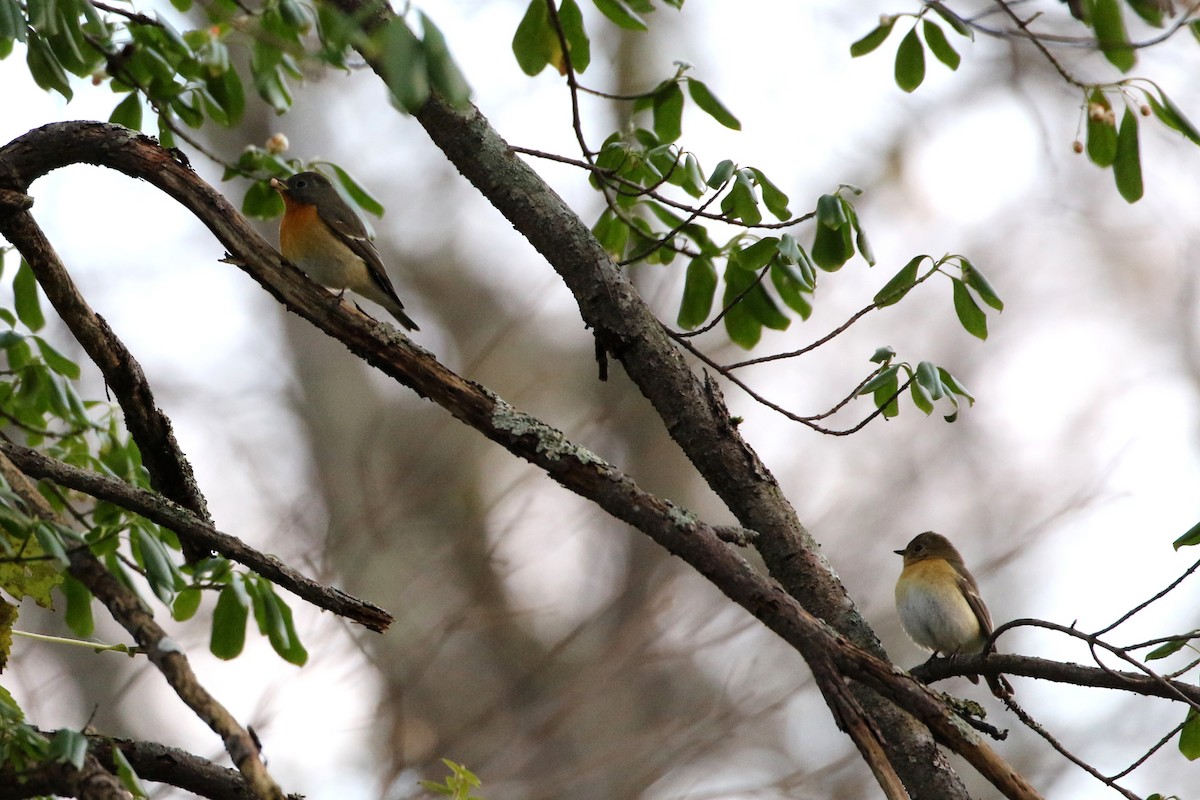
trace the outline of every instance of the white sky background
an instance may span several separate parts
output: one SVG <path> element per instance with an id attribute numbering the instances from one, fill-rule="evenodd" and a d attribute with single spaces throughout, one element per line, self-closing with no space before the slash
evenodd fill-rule
<path id="1" fill-rule="evenodd" d="M 1073 95 L 1003 85 L 970 95 L 953 114 L 934 103 L 996 67 L 985 55 L 995 42 L 956 45 L 965 58 L 957 76 L 929 58 L 927 83 L 909 97 L 891 81 L 891 58 L 905 24 L 876 54 L 851 62 L 847 46 L 874 25 L 875 13 L 857 4 L 688 0 L 684 19 L 694 28 L 678 51 L 660 53 L 664 75 L 674 59 L 689 61 L 743 121 L 742 133 L 727 132 L 687 107 L 684 140 L 709 169 L 724 156 L 763 168 L 801 210 L 840 182 L 871 184 L 879 151 L 898 135 L 919 142 L 895 185 L 859 202 L 880 263 L 872 272 L 857 260 L 823 284 L 814 321 L 764 338 L 764 349 L 794 349 L 842 320 L 914 253 L 972 252 L 972 245 L 1007 257 L 980 265 L 1010 304 L 1002 316 L 990 316 L 990 342 L 977 343 L 961 330 L 950 344 L 888 327 L 887 311 L 850 336 L 853 366 L 828 365 L 835 375 L 856 375 L 874 346 L 893 343 L 907 358 L 938 360 L 940 346 L 978 377 L 969 385 L 981 402 L 958 421 L 962 437 L 982 437 L 995 448 L 977 496 L 927 497 L 896 513 L 895 528 L 854 534 L 828 527 L 854 524 L 854 503 L 870 508 L 872 480 L 842 471 L 852 447 L 885 458 L 904 430 L 945 425 L 906 406 L 900 418 L 850 439 L 821 439 L 726 391 L 748 439 L 777 474 L 872 623 L 890 624 L 896 549 L 917 531 L 934 527 L 954 537 L 972 565 L 1002 552 L 1007 544 L 949 528 L 963 503 L 985 502 L 1023 472 L 1048 475 L 1034 507 L 1052 513 L 1087 489 L 1094 494 L 1081 511 L 1054 519 L 1018 559 L 978 574 L 997 621 L 1028 615 L 1095 628 L 1175 578 L 1196 554 L 1172 552 L 1169 542 L 1200 519 L 1195 387 L 1158 340 L 1173 315 L 1198 313 L 1179 304 L 1178 287 L 1196 243 L 1200 152 L 1149 120 L 1141 128 L 1147 198 L 1128 208 L 1103 173 L 1069 151 L 1076 119 Z M 191 218 L 150 189 L 108 171 L 76 166 L 35 183 L 35 213 L 88 295 L 178 407 L 168 408 L 221 526 L 256 543 L 288 527 L 275 510 L 297 504 L 307 468 L 288 453 L 240 450 L 228 434 L 230 424 L 287 441 L 292 418 L 274 412 L 293 378 L 281 372 L 273 301 L 237 270 L 215 262 L 222 250 Z M 317 797 L 372 797 L 375 790 L 363 772 L 372 696 L 345 690 L 350 647 L 327 642 L 327 656 L 301 672 L 281 663 L 261 641 L 230 666 L 206 657 L 202 631 L 188 643 L 203 681 L 243 719 L 270 716 L 272 770 L 288 788 Z M 486 116 L 513 143 L 574 155 L 566 94 L 557 75 L 523 76 L 508 46 L 524 3 L 421 2 L 446 35 Z M 32 86 L 19 53 L 0 63 L 0 143 L 55 119 L 107 119 L 113 95 L 81 84 L 71 105 Z M 499 215 L 479 205 L 463 251 L 484 253 L 498 280 L 528 280 L 536 260 Z M 1146 54 L 1136 71 L 1155 75 L 1192 117 L 1200 120 L 1200 95 L 1184 90 L 1199 54 L 1181 41 L 1171 54 Z M 1047 723 L 1082 727 L 1099 711 L 1056 688 L 1019 681 L 1020 700 Z M 311 153 L 293 136 L 293 155 L 330 157 L 366 180 L 409 155 L 350 133 L 339 153 Z M 815 397 L 799 368 L 753 372 L 754 384 L 771 397 Z M 1167 781 L 1160 786 L 1129 781 L 1137 791 L 1186 790 L 1189 769 L 1171 745 L 1146 771 Z M 536 164 L 586 219 L 594 218 L 595 201 L 573 171 Z M 1194 626 L 1194 589 L 1185 588 L 1169 612 L 1154 616 L 1144 638 Z M 1121 231 L 1128 275 L 1097 269 L 1094 236 Z M 534 319 L 585 335 L 565 294 L 553 293 Z M 1085 661 L 1087 655 L 1044 637 L 1013 638 L 1023 652 Z M 1069 771 L 1055 798 L 1099 797 L 1097 783 Z M 916 299 L 933 318 L 953 315 L 943 285 Z M 1132 307 L 1114 302 L 1113 279 L 1151 287 Z M 924 656 L 899 637 L 884 642 L 900 664 L 915 664 Z M 216 748 L 203 729 L 180 732 L 180 742 L 203 754 Z M 343 102 L 378 101 L 382 88 L 360 79 Z M 383 236 L 405 229 L 403 200 L 376 227 Z M 803 461 L 829 465 L 812 483 L 788 485 Z M 421 138 L 412 120 L 396 117 L 384 123 L 406 143 Z M 516 575 L 514 592 L 545 590 L 546 574 Z M 1086 77 L 1110 74 L 1077 53 L 1063 58 Z M 1100 485 L 1080 485 L 1075 468 L 1102 466 Z M 303 615 L 310 631 L 336 637 L 326 617 Z M 272 541 L 283 557 L 303 555 L 304 543 Z M 534 608 L 569 602 L 571 585 L 561 598 L 529 598 Z M 604 65 L 598 62 L 586 76 L 589 85 L 603 85 Z M 725 656 L 712 667 L 733 676 L 742 668 Z M 197 155 L 192 162 L 215 183 L 217 171 Z M 422 332 L 417 339 L 438 352 L 437 332 Z M 531 278 L 540 287 L 556 281 L 547 269 Z M 937 468 L 952 469 L 956 453 L 946 452 Z M 48 713 L 71 714 L 67 704 L 44 706 Z M 83 721 L 65 717 L 39 723 L 73 725 Z M 23 700 L 39 686 L 16 684 Z M 1021 235 L 996 243 L 996 229 Z M 916 8 L 896 1 L 876 11 Z"/>

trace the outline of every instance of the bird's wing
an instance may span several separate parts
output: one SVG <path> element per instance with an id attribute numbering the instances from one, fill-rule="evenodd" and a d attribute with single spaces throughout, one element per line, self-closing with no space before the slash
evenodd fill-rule
<path id="1" fill-rule="evenodd" d="M 958 580 L 958 586 L 968 604 L 978 620 L 983 636 L 989 637 L 994 629 L 990 613 L 980 594 L 975 580 L 969 572 L 961 569 Z"/>
<path id="2" fill-rule="evenodd" d="M 364 261 L 373 279 L 384 293 L 403 308 L 403 304 L 399 299 L 387 273 L 377 250 L 368 237 L 365 226 L 355 213 L 343 201 L 333 204 L 325 204 L 319 210 L 322 219 L 349 248 Z"/>

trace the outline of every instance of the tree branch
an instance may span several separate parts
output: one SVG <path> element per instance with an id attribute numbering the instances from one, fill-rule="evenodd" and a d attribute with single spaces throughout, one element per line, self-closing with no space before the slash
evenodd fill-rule
<path id="1" fill-rule="evenodd" d="M 140 365 L 103 319 L 91 309 L 36 224 L 20 226 L 23 220 L 32 222 L 27 214 L 14 215 L 4 234 L 9 241 L 19 246 L 14 236 L 26 238 L 27 261 L 51 304 L 91 359 L 96 364 L 124 412 L 125 424 L 138 448 L 153 488 L 211 525 L 212 521 L 204 498 L 198 487 L 190 464 L 175 439 L 169 418 L 159 409 Z M 201 560 L 207 553 L 184 540 L 184 555 L 190 563 Z M 6 209 L 20 211 L 20 198 Z"/>
<path id="2" fill-rule="evenodd" d="M 11 764 L 0 765 L 0 795 L 7 800 L 21 800 L 49 795 L 61 795 L 75 797 L 81 800 L 129 800 L 130 796 L 121 783 L 111 772 L 111 759 L 107 768 L 89 752 L 81 769 L 76 769 L 71 763 L 49 760 L 38 763 L 33 769 L 19 772 L 13 769 Z"/>
<path id="3" fill-rule="evenodd" d="M 0 450 L 24 473 L 35 479 L 46 479 L 60 485 L 112 503 L 142 516 L 177 533 L 182 541 L 187 539 L 206 550 L 212 550 L 247 567 L 311 604 L 357 622 L 376 632 L 385 631 L 394 619 L 383 609 L 306 577 L 274 557 L 253 549 L 237 538 L 216 530 L 211 524 L 160 495 L 103 475 L 69 465 L 26 447 L 0 440 Z"/>
<path id="4" fill-rule="evenodd" d="M 869 675 L 871 688 L 880 691 L 880 674 L 913 686 L 909 693 L 890 688 L 887 696 L 912 701 L 912 692 L 921 691 L 927 714 L 938 708 L 947 720 L 938 726 L 938 738 L 976 764 L 1010 798 L 1036 797 L 1020 785 L 1019 776 L 982 743 L 926 688 L 895 671 L 871 636 L 872 652 L 859 648 L 802 608 L 792 596 L 757 572 L 722 542 L 714 529 L 669 502 L 646 493 L 629 478 L 592 453 L 566 440 L 561 433 L 512 407 L 482 387 L 455 374 L 396 330 L 357 312 L 282 262 L 278 255 L 225 199 L 148 138 L 111 124 L 74 122 L 51 125 L 29 132 L 0 150 L 0 186 L 24 192 L 30 181 L 52 169 L 79 161 L 112 167 L 157 186 L 193 212 L 229 250 L 234 261 L 276 297 L 378 369 L 435 402 L 512 453 L 536 465 L 561 484 L 650 536 L 668 551 L 680 557 L 798 650 L 810 663 L 833 654 L 839 671 L 850 676 Z M 774 530 L 774 547 L 779 547 L 780 526 L 790 524 L 793 536 L 803 532 L 773 479 L 736 433 L 714 386 L 700 388 L 702 398 L 674 399 L 667 415 L 687 432 L 699 434 L 714 425 L 709 446 L 729 457 L 730 446 L 745 459 L 722 486 L 742 505 L 750 496 L 763 498 L 765 509 L 744 516 L 760 518 Z M 851 685 L 856 700 L 880 731 L 887 757 L 913 795 L 944 798 L 966 797 L 960 781 L 944 763 L 929 732 L 898 707 L 883 703 L 878 694 Z M 623 361 L 636 352 L 669 370 L 681 369 L 694 382 L 677 352 L 666 343 L 664 353 L 645 345 L 605 317 L 605 329 Z M 814 569 L 837 584 L 821 554 L 798 547 L 787 559 L 769 547 L 785 564 L 814 562 Z M 595 290 L 620 292 L 621 303 L 634 303 L 633 288 L 621 281 Z M 667 342 L 656 320 L 632 320 L 635 328 L 646 325 L 654 342 Z M 704 407 L 699 430 L 683 417 L 702 399 Z M 831 691 L 842 691 L 842 676 L 822 687 L 829 703 Z M 0 217 L 0 233 L 7 233 L 14 219 Z M 505 190 L 529 200 L 518 185 Z M 760 534 L 754 541 L 762 549 L 763 530 L 746 525 Z M 874 671 L 863 671 L 863 658 L 874 664 Z M 845 609 L 829 615 L 844 621 Z M 508 161 L 521 163 L 509 152 Z"/>
<path id="5" fill-rule="evenodd" d="M 101 601 L 119 624 L 126 629 L 184 703 L 221 738 L 226 750 L 252 790 L 252 796 L 266 800 L 282 800 L 283 793 L 266 770 L 252 737 L 216 699 L 201 685 L 181 647 L 156 623 L 151 612 L 136 594 L 119 582 L 91 552 L 85 545 L 69 549 L 68 571 Z M 60 519 L 28 478 L 6 456 L 0 455 L 0 475 L 35 515 L 68 526 L 70 521 Z M 105 798 L 119 795 L 96 795 Z"/>

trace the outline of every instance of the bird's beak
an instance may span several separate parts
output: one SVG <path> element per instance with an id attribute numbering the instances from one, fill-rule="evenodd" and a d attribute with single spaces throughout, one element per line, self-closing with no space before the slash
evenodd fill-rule
<path id="1" fill-rule="evenodd" d="M 286 194 L 287 188 L 285 184 L 275 178 L 271 178 L 270 183 L 269 181 L 271 187 L 282 194 Z"/>
<path id="2" fill-rule="evenodd" d="M 896 554 L 904 556 L 905 551 L 902 549 L 892 551 Z"/>

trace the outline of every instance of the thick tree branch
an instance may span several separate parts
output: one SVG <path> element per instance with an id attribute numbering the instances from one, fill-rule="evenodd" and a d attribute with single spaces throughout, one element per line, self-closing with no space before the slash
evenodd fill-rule
<path id="1" fill-rule="evenodd" d="M 923 683 L 932 683 L 949 677 L 975 674 L 1021 676 L 1084 687 L 1121 690 L 1149 697 L 1157 697 L 1176 701 L 1185 700 L 1200 704 L 1200 687 L 1190 684 L 1140 672 L 1119 671 L 1013 654 L 995 653 L 988 655 L 957 656 L 953 659 L 941 658 L 929 661 L 910 670 L 911 674 Z"/>
<path id="2" fill-rule="evenodd" d="M 252 796 L 266 800 L 282 800 L 283 793 L 266 770 L 252 737 L 216 699 L 201 685 L 181 648 L 155 621 L 151 612 L 134 593 L 118 581 L 85 545 L 69 549 L 68 572 L 86 586 L 106 607 L 118 623 L 126 629 L 184 703 L 221 738 L 227 752 L 252 789 Z M 36 516 L 68 526 L 70 521 L 60 519 L 28 478 L 6 456 L 0 455 L 0 475 Z"/>
<path id="3" fill-rule="evenodd" d="M 8 800 L 19 800 L 50 795 L 58 795 L 74 797 L 84 800 L 129 800 L 130 796 L 121 783 L 110 771 L 112 764 L 105 765 L 89 752 L 81 769 L 76 769 L 72 764 L 60 761 L 44 761 L 29 771 L 16 772 L 9 763 L 0 766 L 0 796 Z"/>
<path id="4" fill-rule="evenodd" d="M 924 717 L 938 714 L 937 737 L 976 765 L 1009 798 L 1032 798 L 1038 796 L 927 689 L 877 655 L 853 644 L 801 607 L 791 595 L 756 571 L 720 540 L 718 532 L 669 502 L 642 491 L 632 480 L 593 454 L 568 442 L 559 432 L 513 408 L 487 390 L 455 374 L 395 330 L 351 309 L 287 266 L 226 200 L 149 139 L 119 127 L 97 123 L 60 123 L 33 131 L 0 150 L 0 182 L 22 193 L 39 174 L 75 161 L 104 164 L 145 180 L 168 193 L 197 215 L 232 253 L 234 261 L 275 296 L 378 369 L 435 402 L 514 454 L 535 464 L 561 484 L 650 536 L 668 551 L 679 556 L 788 642 L 812 665 L 833 661 L 836 671 L 814 670 L 833 709 L 843 709 L 836 695 L 845 690 L 843 675 L 860 679 Z M 958 777 L 922 780 L 922 776 L 947 772 L 929 733 L 894 705 L 881 710 L 880 696 L 851 687 L 855 701 L 864 709 L 890 762 L 914 797 L 949 798 L 963 796 Z M 709 417 L 723 407 L 713 387 L 705 393 Z M 0 233 L 12 223 L 0 218 Z M 860 747 L 872 747 L 872 743 L 855 738 Z M 736 438 L 728 418 L 722 424 Z"/>
<path id="5" fill-rule="evenodd" d="M 801 524 L 773 475 L 739 434 L 716 387 L 699 379 L 624 273 L 612 261 L 586 225 L 538 175 L 516 155 L 477 109 L 456 110 L 434 96 L 414 116 L 452 163 L 547 260 L 574 295 L 584 319 L 605 351 L 615 356 L 661 418 L 666 430 L 742 525 L 761 534 L 754 544 L 774 577 L 811 612 L 881 658 L 887 656 L 813 538 Z M 948 800 L 967 797 L 966 789 L 925 730 L 890 705 L 863 692 L 856 699 L 883 730 L 889 755 L 913 796 Z M 369 36 L 397 20 L 389 6 L 365 0 L 326 0 L 333 8 L 360 22 Z M 361 48 L 360 52 L 378 75 L 386 74 L 379 59 Z"/>
<path id="6" fill-rule="evenodd" d="M 142 516 L 177 533 L 181 540 L 191 540 L 203 549 L 212 550 L 247 567 L 311 604 L 357 622 L 374 631 L 383 632 L 394 619 L 385 610 L 300 574 L 276 558 L 253 549 L 237 538 L 216 530 L 211 524 L 161 495 L 132 486 L 122 481 L 72 466 L 20 445 L 0 440 L 0 450 L 24 473 L 35 479 L 46 479 L 60 485 L 112 503 Z"/>
<path id="7" fill-rule="evenodd" d="M 50 302 L 92 361 L 96 364 L 124 412 L 125 424 L 138 448 L 153 488 L 212 525 L 205 499 L 197 484 L 190 464 L 175 439 L 169 418 L 159 409 L 140 365 L 103 319 L 92 310 L 57 257 L 26 259 Z M 187 561 L 194 562 L 208 554 L 185 540 L 182 544 Z M 52 253 L 52 248 L 39 231 L 27 229 L 27 235 L 41 240 L 43 252 Z M 6 231 L 6 238 L 16 246 L 16 242 Z"/>

